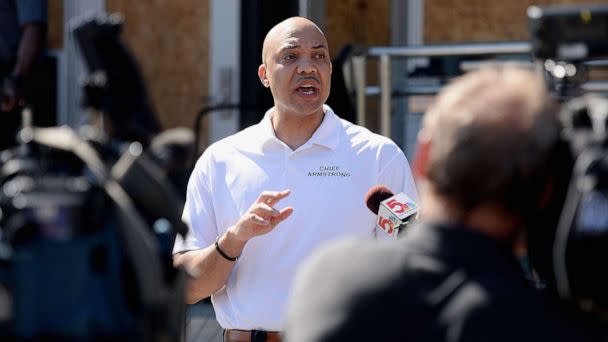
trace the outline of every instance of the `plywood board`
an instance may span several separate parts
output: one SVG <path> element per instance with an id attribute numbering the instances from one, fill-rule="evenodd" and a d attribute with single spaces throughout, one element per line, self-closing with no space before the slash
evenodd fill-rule
<path id="1" fill-rule="evenodd" d="M 182 0 L 178 1 L 160 0 L 143 1 L 107 0 L 106 5 L 108 12 L 119 12 L 123 14 L 125 21 L 123 37 L 140 63 L 148 88 L 149 93 L 163 127 L 193 127 L 195 115 L 208 95 L 209 54 L 209 0 Z M 202 133 L 206 134 L 206 122 Z M 205 135 L 201 141 L 207 141 Z"/>
<path id="2" fill-rule="evenodd" d="M 443 43 L 519 40 L 528 40 L 528 31 L 526 9 L 531 5 L 570 4 L 580 4 L 589 3 L 589 1 L 581 0 L 520 0 L 498 1 L 476 0 L 424 0 L 424 44 Z M 603 4 L 608 2 L 603 0 Z"/>

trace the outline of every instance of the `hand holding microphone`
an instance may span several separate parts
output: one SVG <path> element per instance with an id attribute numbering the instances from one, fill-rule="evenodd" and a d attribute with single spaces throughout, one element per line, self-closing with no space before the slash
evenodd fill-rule
<path id="1" fill-rule="evenodd" d="M 375 227 L 382 231 L 392 238 L 396 239 L 400 231 L 404 229 L 409 224 L 417 220 L 420 206 L 402 192 L 395 194 L 385 186 L 381 185 L 376 185 L 369 189 L 365 197 L 367 206 L 373 213 L 378 215 Z"/>

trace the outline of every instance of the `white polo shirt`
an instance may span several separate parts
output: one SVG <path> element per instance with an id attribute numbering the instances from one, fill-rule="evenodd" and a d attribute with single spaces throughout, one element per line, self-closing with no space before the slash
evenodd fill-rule
<path id="1" fill-rule="evenodd" d="M 328 106 L 324 106 L 324 119 L 309 141 L 294 151 L 275 136 L 271 121 L 272 110 L 268 111 L 261 122 L 213 144 L 200 157 L 190 178 L 183 218 L 191 229 L 186 240 L 177 239 L 173 252 L 204 248 L 213 244 L 217 236 L 223 233 L 239 219 L 264 190 L 276 191 L 291 189 L 291 194 L 274 206 L 279 210 L 287 206 L 294 207 L 294 213 L 268 234 L 251 239 L 246 245 L 224 288 L 211 297 L 218 321 L 223 328 L 231 329 L 280 331 L 283 325 L 287 300 L 297 268 L 305 258 L 322 244 L 338 238 L 375 235 L 375 216 L 366 206 L 364 196 L 371 186 L 383 184 L 395 192 L 403 191 L 417 201 L 417 193 L 407 160 L 400 148 L 389 139 L 339 118 Z M 319 278 L 319 286 L 323 286 L 323 280 Z"/>

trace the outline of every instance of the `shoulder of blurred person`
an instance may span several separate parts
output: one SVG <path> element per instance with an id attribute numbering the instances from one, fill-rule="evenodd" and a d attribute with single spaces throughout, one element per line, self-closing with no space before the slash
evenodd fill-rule
<path id="1" fill-rule="evenodd" d="M 33 76 L 36 72 L 32 71 L 34 64 L 39 65 L 40 57 L 44 51 L 47 16 L 47 0 L 0 0 L 0 114 L 3 124 L 0 128 L 0 150 L 14 146 L 16 142 L 15 136 L 21 121 L 19 114 L 21 106 L 25 103 L 26 98 L 38 102 L 45 97 L 44 91 L 36 91 L 40 79 Z M 40 115 L 35 115 L 36 123 L 43 120 L 39 119 Z"/>
<path id="2" fill-rule="evenodd" d="M 494 240 L 463 229 L 441 225 L 420 224 L 414 227 L 397 243 L 356 239 L 348 239 L 324 246 L 303 264 L 296 279 L 288 311 L 285 335 L 287 342 L 314 341 L 560 341 L 584 341 L 589 339 L 561 315 L 545 304 L 542 297 L 525 283 L 518 271 L 515 259 L 505 250 L 496 253 Z M 469 263 L 476 259 L 478 264 Z"/>

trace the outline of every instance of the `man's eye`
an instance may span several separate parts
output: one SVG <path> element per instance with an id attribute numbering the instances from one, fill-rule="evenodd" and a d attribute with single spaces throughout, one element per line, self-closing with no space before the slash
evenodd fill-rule
<path id="1" fill-rule="evenodd" d="M 323 54 L 318 54 L 317 53 L 316 58 L 320 59 L 324 59 L 325 57 L 325 55 Z"/>
<path id="2" fill-rule="evenodd" d="M 285 55 L 283 58 L 286 60 L 291 60 L 295 59 L 295 56 L 290 54 L 291 55 Z"/>

